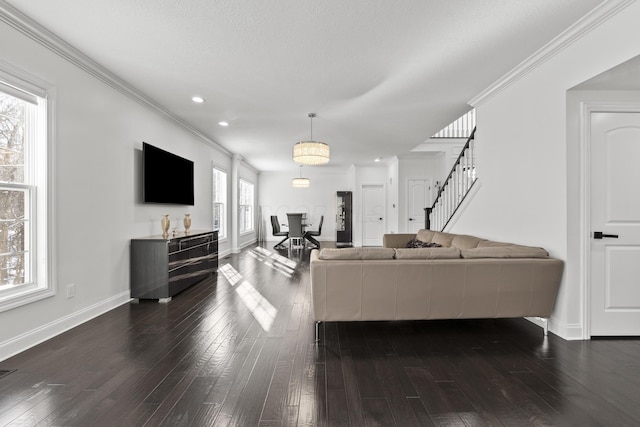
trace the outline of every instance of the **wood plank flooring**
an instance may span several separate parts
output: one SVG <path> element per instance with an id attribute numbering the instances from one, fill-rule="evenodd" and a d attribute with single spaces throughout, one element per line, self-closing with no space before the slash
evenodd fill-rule
<path id="1" fill-rule="evenodd" d="M 402 322 L 328 323 L 321 326 L 322 344 L 315 345 L 310 300 L 308 251 L 275 251 L 268 245 L 250 247 L 237 254 L 220 260 L 219 274 L 181 293 L 168 304 L 149 302 L 125 305 L 1 363 L 0 371 L 11 371 L 0 377 L 0 426 L 474 426 L 640 426 L 640 339 L 614 339 L 568 342 L 552 335 L 544 338 L 540 329 L 521 319 Z"/>

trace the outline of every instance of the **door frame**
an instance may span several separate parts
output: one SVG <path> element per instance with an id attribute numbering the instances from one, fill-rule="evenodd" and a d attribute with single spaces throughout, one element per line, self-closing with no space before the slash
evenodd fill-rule
<path id="1" fill-rule="evenodd" d="M 430 203 L 433 198 L 433 178 L 425 176 L 407 176 L 405 179 L 405 201 L 404 212 L 405 216 L 404 227 L 405 230 L 409 230 L 410 223 L 408 218 L 409 216 L 409 180 L 423 180 L 429 182 L 428 199 L 430 199 L 425 201 Z M 424 228 L 424 221 L 423 223 L 421 228 Z"/>
<path id="2" fill-rule="evenodd" d="M 591 220 L 591 171 L 590 167 L 591 161 L 591 113 L 602 112 L 623 113 L 627 112 L 640 113 L 640 102 L 595 102 L 585 102 L 581 104 L 580 123 L 580 199 L 580 215 L 579 222 L 580 236 L 579 240 L 580 254 L 580 263 L 579 272 L 580 288 L 582 295 L 582 339 L 591 339 L 591 279 L 590 275 L 591 255 L 591 233 L 592 229 Z"/>

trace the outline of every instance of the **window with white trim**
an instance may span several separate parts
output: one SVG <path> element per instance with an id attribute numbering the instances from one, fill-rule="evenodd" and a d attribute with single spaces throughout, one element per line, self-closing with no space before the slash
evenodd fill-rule
<path id="1" fill-rule="evenodd" d="M 247 181 L 240 179 L 239 184 L 239 233 L 246 233 L 254 230 L 254 185 Z"/>
<path id="2" fill-rule="evenodd" d="M 48 233 L 47 202 L 48 157 L 47 144 L 47 103 L 45 98 L 37 95 L 15 83 L 0 81 L 0 312 L 53 294 L 53 287 L 49 279 L 48 266 L 47 237 Z M 44 88 L 40 93 L 46 95 Z"/>
<path id="3" fill-rule="evenodd" d="M 227 218 L 227 177 L 227 173 L 215 167 L 213 169 L 213 192 L 212 196 L 213 204 L 213 230 L 218 230 L 218 239 L 221 240 L 227 238 Z"/>

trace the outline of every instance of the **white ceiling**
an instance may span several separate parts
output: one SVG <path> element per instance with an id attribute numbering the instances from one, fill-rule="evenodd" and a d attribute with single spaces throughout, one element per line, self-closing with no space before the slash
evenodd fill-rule
<path id="1" fill-rule="evenodd" d="M 293 143 L 310 137 L 308 112 L 318 113 L 313 123 L 313 137 L 332 146 L 331 166 L 346 167 L 352 164 L 373 164 L 374 158 L 405 154 L 469 109 L 467 102 L 599 4 L 601 0 L 279 0 L 9 0 L 5 1 L 21 11 L 228 150 L 239 154 L 259 171 L 298 170 L 290 157 Z M 204 96 L 206 103 L 197 105 L 189 100 L 194 95 Z M 216 123 L 226 119 L 231 125 L 223 129 Z"/>

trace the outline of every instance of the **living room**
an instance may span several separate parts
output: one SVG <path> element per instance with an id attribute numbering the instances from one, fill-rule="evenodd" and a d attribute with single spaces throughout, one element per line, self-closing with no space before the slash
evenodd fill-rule
<path id="1" fill-rule="evenodd" d="M 214 165 L 228 172 L 230 178 L 246 180 L 256 185 L 256 207 L 264 207 L 263 220 L 269 214 L 283 215 L 287 210 L 304 210 L 314 217 L 332 218 L 336 190 L 353 190 L 356 201 L 363 184 L 375 183 L 385 187 L 387 209 L 385 232 L 403 232 L 407 224 L 400 214 L 404 204 L 404 178 L 427 162 L 443 162 L 439 157 L 414 160 L 390 157 L 381 165 L 358 166 L 340 170 L 303 168 L 313 182 L 310 190 L 291 189 L 289 183 L 299 170 L 264 172 L 161 109 L 141 92 L 110 78 L 98 63 L 89 63 L 74 51 L 50 44 L 52 40 L 30 20 L 14 12 L 19 2 L 0 2 L 0 68 L 2 81 L 28 82 L 43 89 L 55 107 L 50 136 L 48 230 L 51 245 L 43 265 L 48 265 L 48 297 L 20 306 L 8 306 L 0 314 L 0 361 L 129 302 L 129 246 L 131 238 L 159 234 L 161 215 L 168 214 L 176 226 L 187 212 L 193 217 L 193 229 L 211 229 L 211 170 Z M 589 224 L 580 219 L 585 210 L 581 152 L 581 107 L 588 102 L 640 103 L 640 87 L 634 86 L 580 89 L 579 85 L 638 56 L 640 4 L 630 1 L 607 1 L 522 63 L 509 65 L 499 80 L 486 82 L 485 89 L 466 105 L 454 107 L 461 113 L 470 106 L 477 110 L 479 129 L 477 135 L 479 184 L 448 230 L 546 248 L 553 257 L 565 260 L 565 272 L 549 331 L 567 340 L 589 339 L 584 262 L 585 230 Z M 143 141 L 154 143 L 185 158 L 195 160 L 195 205 L 190 208 L 141 204 L 140 160 Z M 258 220 L 253 232 L 232 234 L 219 244 L 221 256 L 238 252 L 258 239 Z M 434 181 L 446 176 L 447 170 L 426 164 Z M 305 109 L 300 114 L 300 139 L 309 135 Z M 335 230 L 328 225 L 320 240 L 331 240 Z M 331 130 L 329 125 L 317 123 L 317 132 Z M 68 298 L 67 287 L 74 284 L 75 294 Z M 359 243 L 361 229 L 356 226 L 355 243 Z M 192 108 L 185 99 L 184 109 Z"/>

